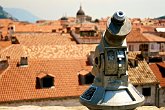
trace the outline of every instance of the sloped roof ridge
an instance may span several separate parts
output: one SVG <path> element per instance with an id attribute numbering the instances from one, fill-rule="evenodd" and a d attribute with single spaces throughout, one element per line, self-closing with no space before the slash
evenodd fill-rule
<path id="1" fill-rule="evenodd" d="M 143 40 L 146 41 L 150 41 L 150 39 L 146 36 L 144 36 L 143 33 L 141 38 L 145 39 Z"/>
<path id="2" fill-rule="evenodd" d="M 165 67 L 165 62 L 159 62 L 161 63 L 156 63 L 156 65 L 158 65 L 162 67 Z"/>
<path id="3" fill-rule="evenodd" d="M 137 85 L 141 84 L 139 85 L 144 84 L 158 84 L 159 82 L 151 69 L 145 60 L 138 60 L 138 67 L 134 68 L 131 68 L 128 64 L 128 72 L 130 80 L 133 84 Z M 131 54 L 133 58 L 136 58 L 136 53 L 132 54 Z M 128 55 L 129 57 L 129 54 Z"/>
<path id="4" fill-rule="evenodd" d="M 90 72 L 86 69 L 83 69 L 83 67 L 79 72 L 78 70 L 78 75 L 86 75 Z"/>
<path id="5" fill-rule="evenodd" d="M 158 66 L 160 66 L 159 64 L 161 64 L 161 66 L 162 66 L 165 67 L 165 63 L 163 62 L 159 63 L 154 63 L 150 64 L 150 67 L 155 75 L 155 77 L 159 80 L 160 84 L 161 87 L 165 87 L 165 79 L 162 75 L 161 71 L 160 71 Z"/>
<path id="6" fill-rule="evenodd" d="M 43 78 L 48 75 L 49 76 L 54 77 L 54 75 L 50 73 L 48 73 L 44 71 L 40 71 L 37 75 L 38 78 Z"/>
<path id="7" fill-rule="evenodd" d="M 137 55 L 141 54 L 141 51 L 132 51 L 134 52 L 130 51 L 128 53 L 128 58 L 134 58 L 134 60 L 137 56 Z"/>
<path id="8" fill-rule="evenodd" d="M 154 41 L 156 42 L 163 41 L 165 42 L 165 38 L 161 37 L 160 36 L 149 33 L 143 33 L 144 38 L 145 38 L 149 41 L 151 42 Z"/>
<path id="9" fill-rule="evenodd" d="M 131 32 L 128 36 L 127 38 L 126 36 L 126 41 L 129 42 L 138 42 L 141 41 L 139 42 L 148 41 L 148 39 L 144 38 L 144 37 L 141 33 Z M 135 33 L 137 34 L 134 34 Z"/>
<path id="10" fill-rule="evenodd" d="M 33 59 L 28 60 L 31 61 L 55 61 L 56 60 L 61 61 L 65 61 L 66 59 L 66 61 L 79 60 L 87 60 L 87 58 L 85 57 L 79 57 L 75 58 L 55 58 L 49 59 L 51 58 L 47 59 L 45 58 L 41 59 L 43 58 L 37 59 L 38 60 L 31 58 Z M 15 61 L 16 61 L 16 60 L 15 59 Z"/>
<path id="11" fill-rule="evenodd" d="M 14 45 L 10 45 L 10 46 L 6 48 L 1 51 L 0 50 L 0 55 L 3 55 L 0 57 L 7 58 L 5 57 L 9 55 L 11 58 L 11 54 L 13 55 L 15 55 L 10 52 L 12 52 L 15 51 L 15 53 L 19 53 L 17 52 L 15 50 L 17 47 L 17 51 L 21 52 L 21 56 L 27 56 L 27 55 L 24 49 L 26 47 L 24 45 L 20 44 L 12 44 Z M 9 52 L 10 54 L 4 54 L 5 52 Z M 13 51 L 9 51 L 10 50 L 11 50 Z M 14 50 L 13 50 L 13 49 L 14 49 Z"/>
<path id="12" fill-rule="evenodd" d="M 0 54 L 4 52 L 4 51 L 9 49 L 13 47 L 15 45 L 11 45 L 5 48 L 0 51 Z M 16 43 L 16 45 L 17 45 L 17 44 Z"/>

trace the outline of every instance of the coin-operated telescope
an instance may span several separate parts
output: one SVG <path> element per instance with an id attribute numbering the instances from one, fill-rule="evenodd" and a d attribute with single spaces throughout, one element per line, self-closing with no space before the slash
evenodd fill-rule
<path id="1" fill-rule="evenodd" d="M 80 103 L 86 106 L 90 109 L 109 110 L 128 110 L 133 109 L 143 104 L 144 102 L 144 96 L 137 91 L 135 87 L 131 84 L 129 83 L 128 78 L 127 68 L 128 62 L 127 49 L 126 40 L 126 36 L 130 33 L 131 29 L 131 23 L 129 20 L 122 11 L 117 11 L 107 22 L 107 28 L 105 32 L 103 34 L 101 41 L 95 50 L 94 61 L 93 70 L 92 68 L 92 73 L 95 77 L 93 84 L 80 96 Z"/>

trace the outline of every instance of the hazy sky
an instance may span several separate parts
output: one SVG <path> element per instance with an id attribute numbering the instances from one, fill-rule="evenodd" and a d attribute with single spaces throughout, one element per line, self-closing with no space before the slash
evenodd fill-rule
<path id="1" fill-rule="evenodd" d="M 78 10 L 79 10 L 80 4 L 82 4 L 82 7 L 86 15 L 92 16 L 94 20 L 96 18 L 100 18 L 104 17 L 111 16 L 115 11 L 120 10 L 124 11 L 127 15 L 127 16 L 131 18 L 135 17 L 146 18 L 150 17 L 151 18 L 159 17 L 160 16 L 165 15 L 165 0 L 0 0 L 0 5 L 7 8 L 21 8 L 26 10 L 30 12 L 36 16 L 42 19 L 58 19 L 65 15 L 67 16 L 71 16 L 75 17 Z"/>

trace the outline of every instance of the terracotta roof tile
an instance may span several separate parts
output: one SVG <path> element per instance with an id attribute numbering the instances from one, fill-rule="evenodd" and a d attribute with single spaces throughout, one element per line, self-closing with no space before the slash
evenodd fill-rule
<path id="1" fill-rule="evenodd" d="M 161 87 L 165 87 L 165 75 L 164 71 L 165 69 L 165 62 L 160 62 L 162 63 L 154 63 L 149 65 L 153 72 L 157 78 L 159 80 L 160 84 Z M 161 69 L 162 69 L 162 70 L 161 71 Z"/>
<path id="2" fill-rule="evenodd" d="M 62 28 L 61 24 L 57 25 L 52 25 L 48 24 L 46 25 L 28 24 L 24 25 L 23 23 L 23 25 L 19 24 L 16 25 L 15 23 L 15 28 L 16 26 L 15 31 L 16 32 L 52 32 L 53 29 L 56 29 L 58 33 L 59 29 L 63 29 Z"/>
<path id="3" fill-rule="evenodd" d="M 137 43 L 141 42 L 139 43 L 144 42 L 165 42 L 165 38 L 160 37 L 152 34 L 147 33 L 143 34 L 139 31 L 137 30 L 132 30 L 129 35 L 128 35 L 126 39 L 128 43 L 139 42 Z"/>
<path id="4" fill-rule="evenodd" d="M 8 56 L 12 59 L 20 59 L 20 57 L 25 55 L 23 50 L 23 46 L 19 44 L 14 44 L 16 45 L 12 45 L 0 51 L 0 54 L 2 58 L 6 58 L 6 56 Z"/>
<path id="5" fill-rule="evenodd" d="M 18 60 L 9 60 L 9 62 L 10 66 L 0 75 L 0 102 L 12 101 L 17 100 L 39 99 L 48 98 L 54 98 L 74 96 L 79 96 L 88 86 L 89 85 L 84 86 L 80 86 L 78 80 L 78 74 L 81 70 L 90 71 L 91 71 L 91 66 L 87 66 L 86 61 L 87 60 L 81 59 L 70 59 L 65 58 L 61 59 L 57 59 L 49 60 L 51 59 L 35 60 L 30 60 L 27 67 L 16 67 Z M 152 84 L 158 83 L 158 82 L 150 69 L 145 61 L 139 61 L 139 66 L 135 68 L 130 68 L 129 66 L 129 78 L 131 82 L 135 85 Z M 35 88 L 36 82 L 36 78 L 39 74 L 39 77 L 43 77 L 46 74 L 51 74 L 55 79 L 55 88 L 43 89 L 37 89 Z M 130 55 L 134 55 L 136 54 L 132 54 Z"/>
<path id="6" fill-rule="evenodd" d="M 0 50 L 5 48 L 11 45 L 11 41 L 0 41 Z"/>
<path id="7" fill-rule="evenodd" d="M 93 23 L 90 23 L 86 22 L 88 23 L 83 23 L 80 27 L 80 31 L 95 31 L 96 29 L 94 28 L 98 27 L 97 24 Z"/>
<path id="8" fill-rule="evenodd" d="M 96 46 L 95 44 L 89 45 L 85 44 L 84 46 L 83 44 L 77 45 L 41 45 L 35 46 L 37 45 L 29 46 L 25 46 L 18 44 L 17 44 L 9 47 L 0 52 L 2 58 L 6 58 L 6 56 L 10 56 L 11 59 L 20 59 L 20 57 L 25 56 L 26 56 L 31 59 L 46 59 L 63 58 L 86 58 L 87 54 L 91 52 L 89 51 L 94 51 Z"/>
<path id="9" fill-rule="evenodd" d="M 138 30 L 132 30 L 128 36 L 127 35 L 126 39 L 128 43 L 131 42 L 129 43 L 136 42 L 148 42 L 148 39 L 144 37 L 142 33 Z"/>
<path id="10" fill-rule="evenodd" d="M 152 34 L 148 33 L 145 33 L 143 34 L 145 38 L 147 38 L 149 42 L 165 42 L 165 38 Z"/>
<path id="11" fill-rule="evenodd" d="M 90 71 L 82 70 L 78 72 L 78 74 L 83 75 L 83 76 L 88 74 L 89 72 Z"/>
<path id="12" fill-rule="evenodd" d="M 150 84 L 157 84 L 159 83 L 157 79 L 154 74 L 145 60 L 142 61 L 138 60 L 138 66 L 136 67 L 131 67 L 129 64 L 128 69 L 128 71 L 130 82 L 135 85 L 139 85 Z M 136 55 L 139 53 L 134 53 L 134 54 L 131 52 L 129 52 L 128 57 L 136 58 L 135 54 Z"/>
<path id="13" fill-rule="evenodd" d="M 86 69 L 87 65 L 83 62 L 87 61 L 83 59 L 78 59 L 70 60 L 66 59 L 60 60 L 62 59 L 58 59 L 54 60 L 41 60 L 37 61 L 33 60 L 34 61 L 29 61 L 29 65 L 26 67 L 16 67 L 17 61 L 10 61 L 10 67 L 1 75 L 0 80 L 0 102 L 4 102 L 18 100 L 38 99 L 49 98 L 69 97 L 70 96 L 75 97 L 73 96 L 78 96 L 89 86 L 80 86 L 78 81 L 78 77 L 77 73 L 82 69 Z M 37 89 L 35 88 L 36 82 L 36 78 L 37 74 L 41 71 L 43 71 L 48 74 L 52 74 L 55 78 L 55 88 L 51 88 Z"/>
<path id="14" fill-rule="evenodd" d="M 15 34 L 15 35 L 17 39 L 18 39 L 19 43 L 26 46 L 37 45 L 61 45 L 72 44 L 76 44 L 76 42 L 74 41 L 72 41 L 72 37 L 68 34 L 63 34 L 63 35 L 56 33 L 24 33 L 22 34 L 19 33 Z"/>
<path id="15" fill-rule="evenodd" d="M 48 75 L 52 77 L 54 77 L 54 75 L 45 73 L 46 72 L 42 72 L 37 75 L 38 78 L 42 78 Z"/>

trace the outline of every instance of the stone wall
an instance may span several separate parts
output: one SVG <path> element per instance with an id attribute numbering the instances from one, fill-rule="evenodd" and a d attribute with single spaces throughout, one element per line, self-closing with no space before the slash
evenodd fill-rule
<path id="1" fill-rule="evenodd" d="M 146 88 L 151 88 L 151 95 L 149 96 L 145 96 L 145 101 L 144 105 L 156 105 L 156 85 L 145 85 L 141 86 L 137 86 L 136 88 L 141 94 L 143 90 L 141 89 Z"/>
<path id="2" fill-rule="evenodd" d="M 70 98 L 66 99 L 51 99 L 37 100 L 31 101 L 33 100 L 29 101 L 25 101 L 13 102 L 9 103 L 11 102 L 7 103 L 1 103 L 0 106 L 19 106 L 26 105 L 41 106 L 63 106 L 67 107 L 72 106 L 81 106 L 80 101 L 79 103 L 79 98 L 75 98 L 71 99 L 73 98 Z"/>
<path id="3" fill-rule="evenodd" d="M 159 92 L 158 90 L 159 94 L 159 100 L 158 98 L 159 102 L 159 107 L 161 107 L 165 106 L 165 88 L 160 88 Z"/>

